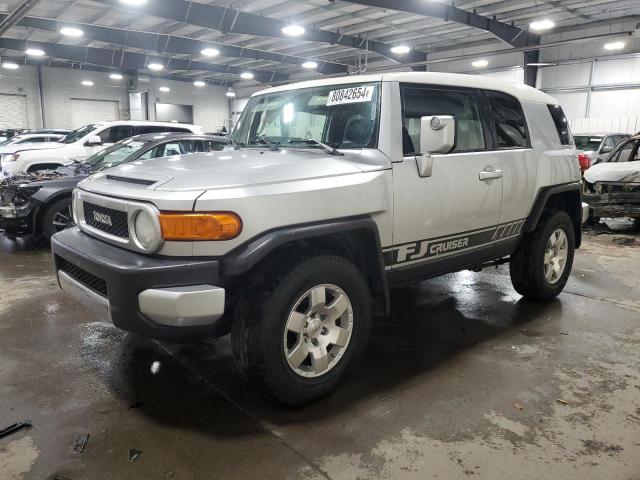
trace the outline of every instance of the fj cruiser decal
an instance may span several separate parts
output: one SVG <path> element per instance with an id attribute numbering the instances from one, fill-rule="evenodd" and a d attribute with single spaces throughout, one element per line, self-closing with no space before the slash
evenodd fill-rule
<path id="1" fill-rule="evenodd" d="M 467 232 L 456 235 L 431 239 L 427 239 L 395 246 L 384 250 L 385 263 L 387 267 L 422 261 L 427 261 L 436 257 L 455 254 L 467 250 L 483 246 L 494 242 L 516 237 L 520 235 L 525 219 L 524 219 L 479 230 Z"/>

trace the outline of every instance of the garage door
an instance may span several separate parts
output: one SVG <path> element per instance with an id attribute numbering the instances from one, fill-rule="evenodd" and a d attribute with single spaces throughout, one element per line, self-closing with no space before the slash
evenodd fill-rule
<path id="1" fill-rule="evenodd" d="M 86 100 L 84 99 L 71 99 L 71 128 L 78 128 L 84 125 L 101 122 L 119 120 L 119 105 L 117 101 Z"/>
<path id="2" fill-rule="evenodd" d="M 28 120 L 26 98 L 25 96 L 21 95 L 0 94 L 0 128 L 28 128 Z"/>

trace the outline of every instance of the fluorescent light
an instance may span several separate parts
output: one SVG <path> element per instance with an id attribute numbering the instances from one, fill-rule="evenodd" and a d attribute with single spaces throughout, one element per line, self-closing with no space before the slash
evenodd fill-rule
<path id="1" fill-rule="evenodd" d="M 409 52 L 411 50 L 409 46 L 403 45 L 397 45 L 399 46 L 395 46 L 390 49 L 392 53 L 397 54 L 405 54 Z"/>
<path id="2" fill-rule="evenodd" d="M 288 36 L 296 37 L 299 36 L 303 35 L 306 31 L 304 27 L 297 25 L 288 25 L 281 29 L 282 33 Z"/>
<path id="3" fill-rule="evenodd" d="M 318 63 L 313 61 L 307 61 L 302 64 L 302 66 L 303 68 L 308 69 L 314 69 L 318 67 Z"/>
<path id="4" fill-rule="evenodd" d="M 529 26 L 532 30 L 538 30 L 536 31 L 547 30 L 552 28 L 556 25 L 555 24 L 552 20 L 548 19 L 542 19 L 542 20 L 531 22 Z"/>
<path id="5" fill-rule="evenodd" d="M 255 78 L 254 77 L 254 75 L 250 72 L 242 72 L 240 75 L 241 78 L 246 80 Z"/>
<path id="6" fill-rule="evenodd" d="M 193 82 L 193 85 L 197 87 L 202 87 L 206 86 L 206 83 L 203 81 L 198 80 Z"/>
<path id="7" fill-rule="evenodd" d="M 3 68 L 11 70 L 15 70 L 19 68 L 19 65 L 13 62 L 4 62 L 2 65 Z"/>
<path id="8" fill-rule="evenodd" d="M 25 52 L 26 55 L 33 56 L 37 56 L 37 57 L 46 55 L 45 54 L 45 52 L 43 50 L 35 48 L 28 48 Z"/>
<path id="9" fill-rule="evenodd" d="M 230 90 L 229 89 L 226 93 L 226 96 L 231 98 L 236 96 L 236 93 L 234 91 Z"/>
<path id="10" fill-rule="evenodd" d="M 83 31 L 81 29 L 72 27 L 62 27 L 59 32 L 63 35 L 71 37 L 80 37 L 83 35 Z"/>
<path id="11" fill-rule="evenodd" d="M 532 63 L 527 63 L 527 66 L 536 67 L 555 66 L 558 64 L 556 63 L 538 62 L 530 62 Z"/>
<path id="12" fill-rule="evenodd" d="M 159 86 L 159 91 L 164 92 L 169 92 L 170 90 L 170 88 L 165 86 L 161 86 L 160 88 Z"/>
<path id="13" fill-rule="evenodd" d="M 617 42 L 613 42 L 605 44 L 604 47 L 605 49 L 610 51 L 623 49 L 625 47 L 625 43 L 621 41 L 615 41 Z"/>
<path id="14" fill-rule="evenodd" d="M 85 80 L 81 82 L 83 86 L 87 86 L 89 87 L 94 85 L 94 82 L 90 80 Z"/>
<path id="15" fill-rule="evenodd" d="M 489 65 L 487 64 L 490 63 L 486 60 L 482 59 L 483 60 L 479 60 L 473 61 L 471 65 L 474 67 L 479 68 L 485 67 Z"/>
<path id="16" fill-rule="evenodd" d="M 214 48 L 203 48 L 200 53 L 204 56 L 211 57 L 212 57 L 216 56 L 220 54 L 219 50 L 218 50 Z"/>
<path id="17" fill-rule="evenodd" d="M 119 0 L 119 2 L 127 5 L 138 6 L 140 6 L 147 3 L 147 0 Z"/>
<path id="18" fill-rule="evenodd" d="M 163 69 L 165 67 L 161 64 L 157 63 L 151 63 L 147 65 L 148 69 L 156 71 L 159 71 Z"/>
<path id="19" fill-rule="evenodd" d="M 123 79 L 123 75 L 116 73 L 111 73 L 109 77 L 114 80 L 119 80 Z"/>

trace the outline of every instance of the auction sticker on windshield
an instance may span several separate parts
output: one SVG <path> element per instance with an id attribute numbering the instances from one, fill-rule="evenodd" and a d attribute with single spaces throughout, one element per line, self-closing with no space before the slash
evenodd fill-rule
<path id="1" fill-rule="evenodd" d="M 355 87 L 330 91 L 327 100 L 326 106 L 330 106 L 344 104 L 356 103 L 371 102 L 375 90 L 375 86 L 361 86 L 359 87 Z"/>

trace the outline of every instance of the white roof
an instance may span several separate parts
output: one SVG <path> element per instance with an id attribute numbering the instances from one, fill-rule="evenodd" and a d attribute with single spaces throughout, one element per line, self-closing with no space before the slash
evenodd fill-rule
<path id="1" fill-rule="evenodd" d="M 176 127 L 176 126 L 181 127 L 192 129 L 196 128 L 199 129 L 200 127 L 191 124 L 172 122 L 143 121 L 123 120 L 119 120 L 117 121 L 99 122 L 95 125 L 105 126 L 103 125 L 121 125 L 144 126 L 146 125 L 151 126 L 163 126 L 167 127 L 171 126 Z"/>
<path id="2" fill-rule="evenodd" d="M 266 93 L 279 92 L 289 90 L 331 85 L 371 82 L 401 82 L 452 86 L 484 89 L 503 92 L 513 96 L 523 101 L 551 104 L 557 104 L 556 99 L 541 91 L 524 84 L 475 75 L 434 72 L 397 72 L 393 73 L 387 73 L 347 76 L 300 82 L 271 88 L 254 93 L 252 96 L 261 95 Z"/>

